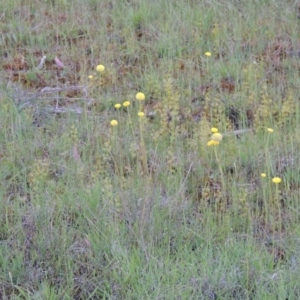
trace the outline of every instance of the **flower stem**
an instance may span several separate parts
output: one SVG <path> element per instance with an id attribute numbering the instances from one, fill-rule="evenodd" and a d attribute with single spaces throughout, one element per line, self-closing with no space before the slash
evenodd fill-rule
<path id="1" fill-rule="evenodd" d="M 281 235 L 282 227 L 281 211 L 281 206 L 279 196 L 279 191 L 278 184 L 276 184 L 276 201 L 278 206 L 278 210 L 279 226 L 279 232 Z"/>
<path id="2" fill-rule="evenodd" d="M 140 142 L 142 158 L 142 169 L 144 174 L 146 174 L 148 173 L 147 158 L 146 149 L 144 140 L 143 131 L 144 131 L 143 124 L 143 118 L 140 118 Z"/>
<path id="3" fill-rule="evenodd" d="M 217 147 L 214 146 L 214 151 L 216 160 L 218 165 L 221 178 L 222 189 L 223 191 L 223 196 L 225 196 L 226 192 L 226 188 L 224 175 L 222 167 L 218 156 Z"/>

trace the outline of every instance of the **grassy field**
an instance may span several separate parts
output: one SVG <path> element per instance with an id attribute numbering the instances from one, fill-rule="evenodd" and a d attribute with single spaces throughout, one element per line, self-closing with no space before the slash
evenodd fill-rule
<path id="1" fill-rule="evenodd" d="M 300 299 L 300 172 L 299 73 L 300 69 L 299 2 L 287 0 L 176 0 L 115 0 L 107 1 L 85 0 L 0 0 L 0 128 L 0 299 L 137 299 Z"/>

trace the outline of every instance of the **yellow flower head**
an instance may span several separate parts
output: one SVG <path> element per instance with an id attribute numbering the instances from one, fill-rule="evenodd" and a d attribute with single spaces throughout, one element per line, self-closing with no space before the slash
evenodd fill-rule
<path id="1" fill-rule="evenodd" d="M 130 102 L 129 101 L 125 101 L 123 104 L 124 107 L 126 107 L 130 106 Z"/>
<path id="2" fill-rule="evenodd" d="M 145 113 L 143 112 L 138 112 L 138 116 L 140 117 L 144 117 L 145 115 Z"/>
<path id="3" fill-rule="evenodd" d="M 103 72 L 105 70 L 105 66 L 104 66 L 100 64 L 101 65 L 97 65 L 96 70 L 97 71 L 99 72 Z"/>
<path id="4" fill-rule="evenodd" d="M 207 143 L 207 146 L 214 146 L 219 145 L 219 141 L 211 140 Z"/>
<path id="5" fill-rule="evenodd" d="M 281 182 L 281 178 L 277 177 L 274 177 L 272 180 L 273 183 L 278 184 Z"/>
<path id="6" fill-rule="evenodd" d="M 206 51 L 205 56 L 210 57 L 212 55 L 211 52 L 207 52 Z"/>
<path id="7" fill-rule="evenodd" d="M 267 128 L 267 131 L 271 133 L 274 131 L 272 128 Z"/>
<path id="8" fill-rule="evenodd" d="M 118 103 L 113 106 L 117 109 L 118 109 L 122 106 L 120 105 L 122 104 Z"/>
<path id="9" fill-rule="evenodd" d="M 93 75 L 89 75 L 88 77 L 89 79 L 93 79 Z"/>
<path id="10" fill-rule="evenodd" d="M 223 137 L 221 133 L 215 132 L 217 133 L 213 133 L 212 137 L 211 137 L 213 141 L 217 141 L 220 142 L 221 141 Z"/>
<path id="11" fill-rule="evenodd" d="M 211 129 L 212 134 L 213 133 L 217 133 L 218 131 L 218 129 L 214 127 L 212 128 Z"/>
<path id="12" fill-rule="evenodd" d="M 118 125 L 118 121 L 116 120 L 111 120 L 110 125 L 113 126 L 117 126 Z"/>
<path id="13" fill-rule="evenodd" d="M 145 97 L 144 93 L 140 92 L 136 94 L 136 99 L 140 101 L 146 100 L 145 99 Z"/>
<path id="14" fill-rule="evenodd" d="M 261 177 L 265 178 L 266 177 L 266 173 L 261 173 Z"/>

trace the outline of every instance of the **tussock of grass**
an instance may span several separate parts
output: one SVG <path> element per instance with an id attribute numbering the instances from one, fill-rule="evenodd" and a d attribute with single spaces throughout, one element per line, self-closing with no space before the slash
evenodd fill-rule
<path id="1" fill-rule="evenodd" d="M 1 12 L 0 127 L 0 248 L 0 299 L 299 299 L 299 294 L 299 153 L 299 74 L 298 7 L 293 1 L 162 1 L 68 1 L 0 1 Z"/>

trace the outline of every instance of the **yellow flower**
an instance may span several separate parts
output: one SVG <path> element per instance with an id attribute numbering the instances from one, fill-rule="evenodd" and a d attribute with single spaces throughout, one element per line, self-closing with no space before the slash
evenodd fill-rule
<path id="1" fill-rule="evenodd" d="M 93 79 L 93 75 L 89 75 L 88 77 L 89 79 Z"/>
<path id="2" fill-rule="evenodd" d="M 207 146 L 214 146 L 219 145 L 219 141 L 211 140 L 207 143 Z"/>
<path id="3" fill-rule="evenodd" d="M 265 178 L 266 176 L 266 174 L 265 173 L 261 173 L 261 177 Z"/>
<path id="4" fill-rule="evenodd" d="M 146 100 L 145 99 L 145 95 L 142 93 L 140 92 L 136 94 L 136 99 L 140 101 Z"/>
<path id="5" fill-rule="evenodd" d="M 211 129 L 212 134 L 213 133 L 217 133 L 218 131 L 218 129 L 214 127 L 212 128 Z"/>
<path id="6" fill-rule="evenodd" d="M 213 133 L 212 137 L 211 137 L 213 141 L 218 141 L 219 143 L 222 139 L 223 138 L 221 133 L 215 132 L 217 133 Z"/>
<path id="7" fill-rule="evenodd" d="M 145 115 L 145 113 L 143 112 L 138 112 L 138 116 L 140 117 L 144 117 Z"/>
<path id="8" fill-rule="evenodd" d="M 121 104 L 118 103 L 113 106 L 117 109 L 119 109 L 121 106 Z"/>
<path id="9" fill-rule="evenodd" d="M 103 72 L 105 70 L 105 66 L 104 66 L 100 64 L 101 65 L 97 65 L 96 70 L 97 71 L 99 72 Z"/>
<path id="10" fill-rule="evenodd" d="M 118 121 L 116 120 L 111 120 L 110 125 L 113 126 L 117 126 L 118 125 Z"/>
<path id="11" fill-rule="evenodd" d="M 207 52 L 206 51 L 205 56 L 210 57 L 212 55 L 211 52 Z"/>
<path id="12" fill-rule="evenodd" d="M 123 104 L 124 107 L 126 107 L 130 106 L 130 102 L 129 101 L 125 101 Z"/>
<path id="13" fill-rule="evenodd" d="M 271 133 L 274 131 L 272 128 L 267 128 L 267 131 Z"/>
<path id="14" fill-rule="evenodd" d="M 281 178 L 277 177 L 274 177 L 272 180 L 273 183 L 278 184 L 281 182 Z"/>

